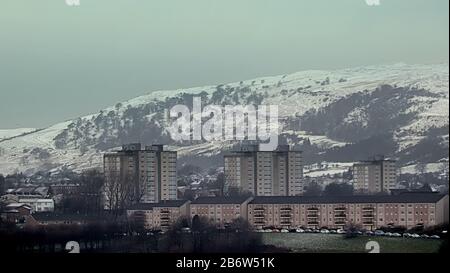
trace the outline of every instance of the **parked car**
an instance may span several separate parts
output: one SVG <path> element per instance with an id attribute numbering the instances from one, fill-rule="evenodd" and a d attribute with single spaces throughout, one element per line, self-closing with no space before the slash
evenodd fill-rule
<path id="1" fill-rule="evenodd" d="M 384 236 L 385 234 L 385 232 L 381 230 L 376 230 L 374 233 L 375 236 Z"/>
<path id="2" fill-rule="evenodd" d="M 434 239 L 440 239 L 440 236 L 437 235 L 433 235 L 429 238 Z"/>
<path id="3" fill-rule="evenodd" d="M 430 238 L 430 236 L 426 234 L 422 234 L 421 237 L 421 238 L 426 239 Z"/>
<path id="4" fill-rule="evenodd" d="M 385 232 L 385 236 L 389 237 L 393 237 L 393 233 L 389 232 L 387 232 L 386 234 Z"/>
<path id="5" fill-rule="evenodd" d="M 418 234 L 411 234 L 411 238 L 420 238 L 420 235 Z"/>
<path id="6" fill-rule="evenodd" d="M 409 233 L 404 233 L 402 236 L 405 238 L 408 238 L 412 235 Z"/>
<path id="7" fill-rule="evenodd" d="M 315 229 L 314 228 L 313 233 L 320 233 L 320 230 L 319 229 Z"/>
<path id="8" fill-rule="evenodd" d="M 392 237 L 401 237 L 403 236 L 399 233 L 394 233 L 393 232 Z"/>
<path id="9" fill-rule="evenodd" d="M 283 233 L 289 233 L 289 230 L 287 229 L 281 229 L 280 232 Z"/>
<path id="10" fill-rule="evenodd" d="M 184 233 L 191 233 L 191 229 L 188 227 L 184 227 L 180 230 Z"/>
<path id="11" fill-rule="evenodd" d="M 308 233 L 312 233 L 313 232 L 312 229 L 308 228 L 304 230 L 306 231 L 304 232 Z"/>
<path id="12" fill-rule="evenodd" d="M 368 236 L 373 236 L 374 234 L 374 232 L 372 231 L 367 231 L 364 233 Z"/>
<path id="13" fill-rule="evenodd" d="M 346 233 L 345 230 L 341 229 L 338 229 L 337 232 L 339 234 L 345 234 Z"/>
<path id="14" fill-rule="evenodd" d="M 320 233 L 324 234 L 328 234 L 331 232 L 327 229 L 323 229 L 319 231 L 321 232 Z"/>
<path id="15" fill-rule="evenodd" d="M 297 230 L 296 228 L 296 233 L 305 233 L 305 230 L 304 230 L 300 228 L 298 228 Z"/>
<path id="16" fill-rule="evenodd" d="M 337 234 L 337 230 L 330 230 L 330 233 L 333 234 Z"/>

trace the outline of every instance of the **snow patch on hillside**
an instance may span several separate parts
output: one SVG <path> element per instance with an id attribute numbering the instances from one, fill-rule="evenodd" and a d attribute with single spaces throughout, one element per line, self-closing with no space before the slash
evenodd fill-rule
<path id="1" fill-rule="evenodd" d="M 1 129 L 0 132 L 0 141 L 18 136 L 35 131 L 36 131 L 36 128 L 20 128 L 16 129 Z"/>

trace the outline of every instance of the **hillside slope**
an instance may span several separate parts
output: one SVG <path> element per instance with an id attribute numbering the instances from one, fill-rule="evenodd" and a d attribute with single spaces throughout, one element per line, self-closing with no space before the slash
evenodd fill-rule
<path id="1" fill-rule="evenodd" d="M 181 162 L 188 161 L 207 166 L 220 164 L 222 151 L 232 148 L 233 143 L 226 142 L 204 143 L 178 143 L 171 141 L 166 129 L 165 112 L 176 104 L 192 105 L 192 96 L 200 96 L 205 104 L 274 104 L 279 105 L 282 132 L 281 141 L 294 145 L 305 151 L 305 161 L 311 163 L 327 160 L 338 162 L 352 162 L 380 152 L 398 158 L 403 166 L 419 162 L 428 163 L 448 161 L 449 87 L 449 64 L 423 65 L 396 64 L 327 71 L 305 71 L 292 74 L 261 78 L 234 83 L 166 91 L 157 91 L 110 107 L 93 114 L 57 124 L 48 128 L 0 141 L 0 173 L 54 171 L 64 168 L 79 170 L 101 166 L 103 152 L 115 149 L 128 142 L 157 143 L 168 144 L 179 152 Z"/>

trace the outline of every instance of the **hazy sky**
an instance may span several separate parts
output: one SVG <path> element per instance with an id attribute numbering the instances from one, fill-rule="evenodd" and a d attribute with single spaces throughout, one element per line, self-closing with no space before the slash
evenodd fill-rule
<path id="1" fill-rule="evenodd" d="M 89 113 L 96 112 L 102 108 L 153 90 L 187 87 L 236 81 L 309 69 L 325 69 L 400 62 L 413 63 L 431 63 L 448 62 L 449 38 L 449 0 L 381 0 L 381 6 L 368 6 L 364 0 L 125 0 L 81 0 L 80 7 L 68 7 L 63 0 L 0 0 L 0 128 L 41 127 Z"/>

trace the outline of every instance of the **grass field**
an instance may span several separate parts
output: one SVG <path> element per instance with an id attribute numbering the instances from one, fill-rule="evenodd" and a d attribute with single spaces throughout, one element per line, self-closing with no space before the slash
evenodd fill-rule
<path id="1" fill-rule="evenodd" d="M 263 238 L 263 244 L 290 249 L 292 252 L 323 253 L 359 253 L 368 252 L 365 248 L 367 242 L 372 241 L 376 241 L 380 246 L 380 253 L 437 253 L 442 242 L 442 240 L 422 239 L 393 238 L 385 237 L 374 237 L 360 236 L 356 238 L 346 239 L 343 235 L 327 234 L 271 233 L 264 233 Z"/>

